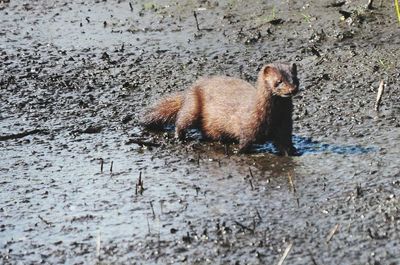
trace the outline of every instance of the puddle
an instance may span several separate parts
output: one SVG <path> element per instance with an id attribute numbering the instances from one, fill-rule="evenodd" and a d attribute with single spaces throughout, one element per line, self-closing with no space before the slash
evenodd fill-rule
<path id="1" fill-rule="evenodd" d="M 364 154 L 368 153 L 377 152 L 379 149 L 375 147 L 365 147 L 358 145 L 340 145 L 328 144 L 312 140 L 312 138 L 299 136 L 294 135 L 292 139 L 293 139 L 293 143 L 297 151 L 297 155 L 302 155 L 322 153 L 328 153 L 346 155 L 351 155 Z M 254 145 L 253 151 L 257 153 L 267 153 L 278 154 L 278 150 L 270 143 L 259 145 Z"/>

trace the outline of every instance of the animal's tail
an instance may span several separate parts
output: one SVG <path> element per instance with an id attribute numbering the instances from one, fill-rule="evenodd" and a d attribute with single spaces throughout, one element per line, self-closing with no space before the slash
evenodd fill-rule
<path id="1" fill-rule="evenodd" d="M 142 125 L 148 128 L 153 129 L 161 129 L 165 125 L 170 124 L 175 122 L 178 111 L 181 109 L 183 102 L 183 93 L 177 93 L 162 99 L 149 109 L 147 111 L 141 121 Z"/>

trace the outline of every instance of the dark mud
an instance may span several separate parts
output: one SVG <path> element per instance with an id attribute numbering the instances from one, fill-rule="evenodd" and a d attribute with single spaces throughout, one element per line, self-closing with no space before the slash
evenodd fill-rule
<path id="1" fill-rule="evenodd" d="M 251 1 L 185 1 L 185 4 L 166 1 L 149 2 L 125 1 L 17 1 L 0 1 L 0 263 L 5 264 L 125 264 L 277 264 L 287 249 L 285 264 L 400 264 L 400 200 L 400 155 L 399 30 L 392 1 L 375 1 L 373 10 L 365 9 L 366 1 Z M 249 155 L 235 155 L 236 146 L 205 142 L 195 135 L 183 144 L 175 142 L 170 131 L 158 134 L 143 131 L 137 123 L 146 106 L 166 93 L 186 89 L 199 75 L 226 74 L 254 81 L 258 69 L 264 64 L 275 61 L 298 62 L 302 91 L 295 99 L 295 142 L 302 155 L 295 157 L 277 157 L 269 146 L 255 146 L 256 152 Z M 386 84 L 379 113 L 373 109 L 380 79 Z M 192 11 L 196 11 L 199 31 Z"/>

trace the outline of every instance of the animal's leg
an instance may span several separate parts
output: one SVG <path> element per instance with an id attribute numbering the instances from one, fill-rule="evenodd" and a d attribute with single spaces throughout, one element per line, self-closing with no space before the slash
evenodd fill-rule
<path id="1" fill-rule="evenodd" d="M 175 138 L 183 139 L 185 135 L 185 131 L 192 126 L 198 121 L 200 115 L 201 105 L 199 92 L 197 88 L 193 88 L 188 91 L 185 97 L 182 107 L 179 111 L 177 116 L 175 132 Z"/>
<path id="2" fill-rule="evenodd" d="M 286 120 L 288 121 L 283 122 L 276 127 L 275 130 L 273 137 L 273 142 L 276 147 L 279 151 L 281 155 L 288 156 L 292 156 L 296 154 L 296 150 L 294 146 L 293 147 L 292 136 L 292 124 L 291 120 Z"/>
<path id="3" fill-rule="evenodd" d="M 241 128 L 239 142 L 239 152 L 241 153 L 245 153 L 249 151 L 251 145 L 255 140 L 258 130 L 254 129 L 258 126 L 250 123 L 246 120 L 242 125 Z"/>

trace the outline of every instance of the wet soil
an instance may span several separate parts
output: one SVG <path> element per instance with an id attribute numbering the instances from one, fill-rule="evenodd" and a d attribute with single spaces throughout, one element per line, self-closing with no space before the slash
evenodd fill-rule
<path id="1" fill-rule="evenodd" d="M 400 264 L 400 152 L 399 29 L 392 1 L 375 1 L 371 10 L 365 8 L 367 1 L 237 1 L 154 1 L 16 1 L 0 1 L 0 264 L 276 264 L 285 257 L 284 264 Z M 301 155 L 296 157 L 278 157 L 269 145 L 255 146 L 252 154 L 235 154 L 237 146 L 206 142 L 195 131 L 185 143 L 175 142 L 171 129 L 160 133 L 146 132 L 137 123 L 146 106 L 167 93 L 185 89 L 199 76 L 218 74 L 237 76 L 254 83 L 257 71 L 265 64 L 276 61 L 298 63 L 302 92 L 295 97 L 294 140 Z M 379 111 L 374 110 L 379 81 L 383 79 L 386 85 Z"/>

